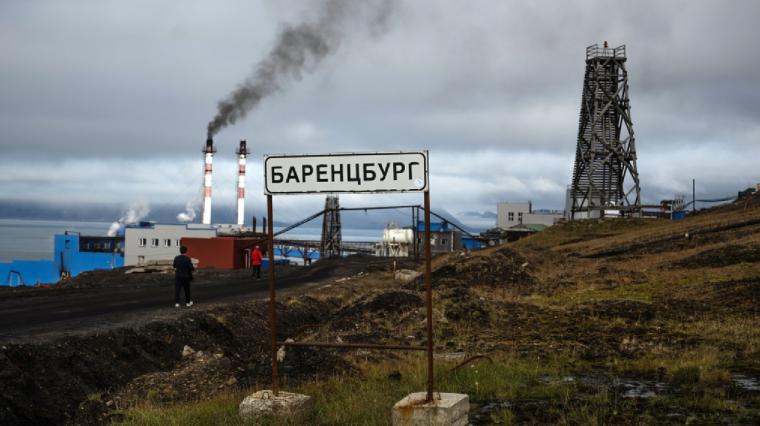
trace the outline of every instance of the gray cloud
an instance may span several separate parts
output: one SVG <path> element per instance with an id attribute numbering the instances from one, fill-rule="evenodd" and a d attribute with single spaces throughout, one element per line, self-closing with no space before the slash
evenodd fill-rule
<path id="1" fill-rule="evenodd" d="M 416 149 L 430 149 L 433 163 L 433 201 L 451 211 L 493 211 L 498 200 L 531 199 L 537 207 L 561 208 L 573 160 L 586 45 L 607 41 L 628 46 L 632 110 L 644 199 L 654 202 L 690 187 L 691 178 L 696 176 L 700 193 L 719 196 L 760 180 L 760 172 L 749 159 L 756 157 L 760 130 L 760 57 L 755 54 L 760 3 L 750 1 L 604 2 L 425 2 L 401 2 L 385 32 L 373 28 L 370 35 L 354 21 L 345 24 L 339 49 L 296 83 L 264 100 L 253 113 L 221 131 L 217 138 L 219 164 L 232 160 L 237 139 L 247 138 L 256 160 L 264 153 Z M 86 201 L 94 195 L 117 203 L 132 198 L 158 199 L 175 196 L 184 204 L 200 183 L 200 148 L 218 99 L 246 77 L 252 65 L 268 56 L 283 25 L 318 19 L 318 13 L 302 2 L 232 2 L 222 6 L 203 3 L 176 5 L 90 1 L 63 4 L 52 2 L 3 2 L 0 6 L 0 129 L 0 166 L 5 172 L 0 198 L 9 199 L 30 194 Z M 283 198 L 280 204 L 297 214 L 303 203 L 321 204 L 318 199 Z M 260 203 L 259 187 L 252 172 L 249 192 L 252 204 Z"/>

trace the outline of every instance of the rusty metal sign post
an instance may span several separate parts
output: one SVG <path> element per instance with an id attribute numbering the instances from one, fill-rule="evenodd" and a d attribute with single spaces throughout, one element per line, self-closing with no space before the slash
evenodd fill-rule
<path id="1" fill-rule="evenodd" d="M 432 304 L 430 222 L 429 167 L 427 151 L 414 152 L 330 154 L 316 155 L 267 155 L 264 160 L 265 190 L 267 201 L 267 224 L 269 271 L 269 315 L 271 335 L 272 392 L 278 396 L 279 389 L 277 360 L 278 346 L 427 351 L 427 402 L 432 402 L 434 382 Z M 381 192 L 424 192 L 425 225 L 424 229 L 425 247 L 425 264 L 424 279 L 426 295 L 426 327 L 427 341 L 425 346 L 386 345 L 357 343 L 302 342 L 277 342 L 276 282 L 274 250 L 273 209 L 273 195 L 283 194 L 336 193 L 377 193 Z"/>

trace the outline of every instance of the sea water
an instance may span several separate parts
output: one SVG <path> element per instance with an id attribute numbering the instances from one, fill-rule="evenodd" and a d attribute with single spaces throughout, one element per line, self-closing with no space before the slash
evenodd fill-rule
<path id="1" fill-rule="evenodd" d="M 54 235 L 63 233 L 67 231 L 80 233 L 84 235 L 106 235 L 111 222 L 83 222 L 11 219 L 0 219 L 0 262 L 7 262 L 16 260 L 52 259 Z"/>
<path id="2" fill-rule="evenodd" d="M 52 259 L 54 235 L 66 232 L 78 232 L 83 235 L 96 236 L 105 236 L 112 222 L 92 222 L 4 219 L 0 218 L 0 262 L 6 262 L 17 260 Z M 382 239 L 383 229 L 344 229 L 342 237 L 343 241 L 378 241 Z M 278 237 L 296 240 L 319 240 L 321 236 L 321 228 L 313 227 L 304 227 L 295 229 Z M 281 227 L 274 227 L 276 232 Z"/>

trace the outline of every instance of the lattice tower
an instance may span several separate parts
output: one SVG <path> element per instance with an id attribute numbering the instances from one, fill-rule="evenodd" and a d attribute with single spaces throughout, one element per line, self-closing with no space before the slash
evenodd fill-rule
<path id="1" fill-rule="evenodd" d="M 339 198 L 336 196 L 327 196 L 325 202 L 325 209 L 323 222 L 322 235 L 320 245 L 320 258 L 340 257 L 341 253 L 341 245 L 342 235 L 339 205 Z"/>
<path id="2" fill-rule="evenodd" d="M 606 42 L 602 49 L 596 44 L 586 48 L 586 66 L 580 114 L 576 155 L 569 197 L 570 219 L 602 217 L 606 212 L 614 211 L 621 215 L 637 215 L 641 210 L 639 179 L 636 163 L 635 139 L 630 111 L 628 77 L 626 69 L 626 49 L 624 45 L 616 48 L 607 48 Z"/>

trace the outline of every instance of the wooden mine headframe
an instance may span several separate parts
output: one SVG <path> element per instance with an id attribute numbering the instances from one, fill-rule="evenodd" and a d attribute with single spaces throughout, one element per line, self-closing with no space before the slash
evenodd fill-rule
<path id="1" fill-rule="evenodd" d="M 603 217 L 606 211 L 617 211 L 621 215 L 637 215 L 641 209 L 639 178 L 637 170 L 634 132 L 630 112 L 628 77 L 625 66 L 626 60 L 625 45 L 608 49 L 606 43 L 602 49 L 596 44 L 586 48 L 586 65 L 578 132 L 577 147 L 571 187 L 568 195 L 571 199 L 569 219 Z"/>
<path id="2" fill-rule="evenodd" d="M 325 207 L 322 232 L 320 247 L 320 258 L 340 257 L 341 253 L 341 248 L 342 232 L 341 228 L 339 200 L 338 196 L 327 196 L 325 202 Z"/>

